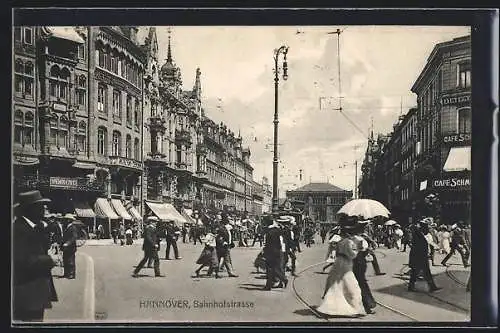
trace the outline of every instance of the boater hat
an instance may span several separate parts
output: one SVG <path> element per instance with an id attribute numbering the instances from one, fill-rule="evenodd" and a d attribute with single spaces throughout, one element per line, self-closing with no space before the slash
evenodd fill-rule
<path id="1" fill-rule="evenodd" d="M 51 200 L 47 198 L 43 198 L 39 190 L 34 190 L 32 191 L 31 191 L 19 193 L 18 197 L 18 201 L 15 205 L 14 203 L 14 208 L 21 207 L 26 207 L 37 204 L 49 203 Z"/>

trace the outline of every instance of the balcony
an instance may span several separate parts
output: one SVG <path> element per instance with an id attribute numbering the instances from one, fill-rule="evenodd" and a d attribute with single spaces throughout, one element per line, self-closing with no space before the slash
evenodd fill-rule
<path id="1" fill-rule="evenodd" d="M 122 168 L 132 169 L 138 171 L 142 171 L 143 167 L 141 162 L 136 160 L 119 156 L 109 156 L 109 164 L 113 166 L 124 167 Z"/>
<path id="2" fill-rule="evenodd" d="M 191 135 L 189 131 L 185 130 L 175 130 L 175 138 L 176 142 L 183 144 L 190 145 L 192 142 Z"/>
<path id="3" fill-rule="evenodd" d="M 166 128 L 165 124 L 166 122 L 164 118 L 159 115 L 155 115 L 149 118 L 149 126 L 151 130 L 155 130 L 157 131 L 164 132 Z"/>
<path id="4" fill-rule="evenodd" d="M 196 148 L 196 152 L 198 155 L 202 155 L 206 156 L 208 153 L 208 148 L 207 146 L 203 144 L 198 144 Z"/>

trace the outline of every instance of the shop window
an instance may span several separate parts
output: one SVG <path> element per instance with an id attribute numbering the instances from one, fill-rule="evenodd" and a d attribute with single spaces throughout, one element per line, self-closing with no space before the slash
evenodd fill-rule
<path id="1" fill-rule="evenodd" d="M 117 131 L 115 131 L 113 132 L 112 141 L 112 156 L 121 156 L 121 133 Z"/>
<path id="2" fill-rule="evenodd" d="M 458 109 L 458 133 L 471 133 L 471 109 L 469 108 Z"/>
<path id="3" fill-rule="evenodd" d="M 466 62 L 458 64 L 458 70 L 457 68 L 458 74 L 457 83 L 459 88 L 469 88 L 471 85 L 471 66 L 470 62 Z"/>
<path id="4" fill-rule="evenodd" d="M 107 154 L 107 129 L 103 127 L 99 127 L 98 130 L 98 143 L 97 150 L 98 154 L 102 156 Z"/>

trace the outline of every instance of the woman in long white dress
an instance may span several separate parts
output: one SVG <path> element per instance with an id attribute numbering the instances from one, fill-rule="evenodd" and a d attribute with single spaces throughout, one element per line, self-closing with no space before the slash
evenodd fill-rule
<path id="1" fill-rule="evenodd" d="M 353 260 L 356 256 L 358 252 L 358 245 L 351 238 L 343 238 L 337 245 L 335 259 L 326 282 L 322 304 L 316 309 L 321 313 L 329 316 L 352 317 L 362 316 L 366 314 L 362 301 L 361 291 L 352 270 L 353 266 Z"/>
<path id="2" fill-rule="evenodd" d="M 451 250 L 450 243 L 450 238 L 451 236 L 446 225 L 444 225 L 440 228 L 442 228 L 441 238 L 440 239 L 440 247 L 444 254 L 448 254 Z"/>

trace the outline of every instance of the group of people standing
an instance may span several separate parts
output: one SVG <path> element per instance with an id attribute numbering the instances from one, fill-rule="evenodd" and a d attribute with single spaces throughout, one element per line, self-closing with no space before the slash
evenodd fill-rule
<path id="1" fill-rule="evenodd" d="M 52 201 L 47 198 L 43 198 L 39 190 L 35 190 L 18 194 L 18 202 L 14 205 L 13 244 L 13 319 L 23 321 L 43 321 L 45 310 L 52 307 L 52 302 L 58 301 L 57 293 L 53 282 L 52 269 L 60 263 L 61 251 L 64 270 L 64 278 L 75 279 L 76 271 L 75 255 L 77 248 L 78 229 L 75 216 L 71 214 L 64 215 L 47 213 L 47 206 Z"/>

